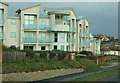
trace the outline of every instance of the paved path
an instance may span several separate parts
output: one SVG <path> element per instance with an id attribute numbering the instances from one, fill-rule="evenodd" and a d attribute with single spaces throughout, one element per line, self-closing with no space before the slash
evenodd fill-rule
<path id="1" fill-rule="evenodd" d="M 85 76 L 89 76 L 94 74 L 101 73 L 105 71 L 114 70 L 112 69 L 120 68 L 120 64 L 119 66 L 110 67 L 105 69 L 96 71 L 88 72 L 84 72 L 73 74 L 61 76 L 50 79 L 40 80 L 32 82 L 30 83 L 34 83 L 39 82 L 37 83 L 42 82 L 48 81 L 47 82 L 47 83 L 51 83 L 51 81 L 57 81 L 61 82 L 64 81 L 62 82 L 67 81 L 72 81 L 80 78 Z"/>

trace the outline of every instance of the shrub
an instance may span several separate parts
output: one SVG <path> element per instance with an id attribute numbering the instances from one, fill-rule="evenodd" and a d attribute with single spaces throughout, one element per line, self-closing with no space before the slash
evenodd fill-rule
<path id="1" fill-rule="evenodd" d="M 26 56 L 30 56 L 32 58 L 36 57 L 35 56 L 34 51 L 31 49 L 25 49 L 24 52 L 26 52 Z"/>
<path id="2" fill-rule="evenodd" d="M 90 56 L 93 55 L 93 52 L 89 51 L 82 51 L 78 54 L 82 54 Z"/>
<path id="3" fill-rule="evenodd" d="M 56 52 L 52 51 L 49 51 L 50 56 L 48 57 L 51 59 L 56 56 Z"/>
<path id="4" fill-rule="evenodd" d="M 39 51 L 40 57 L 41 58 L 42 58 L 46 59 L 47 57 L 47 53 L 49 52 L 45 51 Z"/>
<path id="5" fill-rule="evenodd" d="M 2 45 L 2 50 L 6 50 L 10 51 L 11 49 L 11 48 L 4 45 Z"/>

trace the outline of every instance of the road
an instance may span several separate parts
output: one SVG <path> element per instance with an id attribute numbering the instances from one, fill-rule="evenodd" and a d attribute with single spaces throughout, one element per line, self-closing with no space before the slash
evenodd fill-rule
<path id="1" fill-rule="evenodd" d="M 53 78 L 50 79 L 40 80 L 32 82 L 28 82 L 31 83 L 40 83 L 38 82 L 42 83 L 40 82 L 45 82 L 49 83 L 57 81 L 57 83 L 59 82 L 72 81 L 83 77 L 86 76 L 94 75 L 95 74 L 100 73 L 111 70 L 115 69 L 120 68 L 120 64 L 119 66 L 110 67 L 102 70 L 100 70 L 89 72 L 81 72 L 79 73 L 66 75 Z M 114 77 L 113 79 L 109 79 L 108 81 L 115 80 L 119 79 L 116 77 L 118 76 Z"/>

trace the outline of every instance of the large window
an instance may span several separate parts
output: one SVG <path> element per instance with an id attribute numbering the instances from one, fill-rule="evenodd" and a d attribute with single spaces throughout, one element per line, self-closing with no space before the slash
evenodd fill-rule
<path id="1" fill-rule="evenodd" d="M 58 33 L 54 33 L 54 42 L 58 42 Z"/>
<path id="2" fill-rule="evenodd" d="M 61 45 L 61 51 L 64 51 L 64 45 Z"/>
<path id="3" fill-rule="evenodd" d="M 11 38 L 16 38 L 16 32 L 11 32 Z"/>
<path id="4" fill-rule="evenodd" d="M 54 50 L 57 50 L 57 45 L 54 45 Z"/>
<path id="5" fill-rule="evenodd" d="M 32 49 L 32 51 L 34 47 L 32 46 L 24 46 L 24 49 Z"/>
<path id="6" fill-rule="evenodd" d="M 65 33 L 61 33 L 61 43 L 65 43 Z"/>
<path id="7" fill-rule="evenodd" d="M 24 35 L 24 37 L 30 37 L 28 38 L 34 37 L 34 33 L 30 32 L 25 32 Z"/>
<path id="8" fill-rule="evenodd" d="M 30 25 L 35 24 L 35 16 L 31 15 L 24 15 L 24 24 L 27 24 L 25 25 L 30 24 L 32 24 Z"/>
<path id="9" fill-rule="evenodd" d="M 46 46 L 41 46 L 41 50 L 46 50 Z"/>

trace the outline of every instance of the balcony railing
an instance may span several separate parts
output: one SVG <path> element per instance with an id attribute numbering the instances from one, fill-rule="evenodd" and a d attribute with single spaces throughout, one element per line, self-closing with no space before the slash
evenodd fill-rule
<path id="1" fill-rule="evenodd" d="M 76 29 L 71 27 L 69 29 L 70 32 L 75 32 Z"/>
<path id="2" fill-rule="evenodd" d="M 37 38 L 27 37 L 23 37 L 23 43 L 37 43 Z"/>
<path id="3" fill-rule="evenodd" d="M 50 38 L 39 38 L 39 43 L 52 43 L 52 39 Z"/>
<path id="4" fill-rule="evenodd" d="M 83 45 L 80 41 L 79 46 L 80 47 L 84 46 Z"/>
<path id="5" fill-rule="evenodd" d="M 37 24 L 23 24 L 23 29 L 26 30 L 37 30 Z"/>
<path id="6" fill-rule="evenodd" d="M 0 25 L 3 26 L 4 24 L 4 19 L 0 19 Z"/>
<path id="7" fill-rule="evenodd" d="M 88 33 L 86 33 L 86 37 L 90 37 L 90 34 Z"/>
<path id="8" fill-rule="evenodd" d="M 98 49 L 98 46 L 96 46 L 96 49 Z"/>
<path id="9" fill-rule="evenodd" d="M 82 37 L 83 35 L 83 33 L 81 32 L 79 32 L 79 37 Z"/>
<path id="10" fill-rule="evenodd" d="M 46 18 L 44 19 L 49 19 L 49 15 L 41 14 L 40 13 L 40 18 L 44 18 L 42 19 Z"/>
<path id="11" fill-rule="evenodd" d="M 0 33 L 0 39 L 4 39 L 4 33 Z"/>
<path id="12" fill-rule="evenodd" d="M 51 31 L 52 27 L 53 26 L 47 25 L 40 25 L 39 28 L 39 30 L 44 30 Z"/>
<path id="13" fill-rule="evenodd" d="M 75 39 L 70 39 L 71 44 L 75 44 Z"/>
<path id="14" fill-rule="evenodd" d="M 86 33 L 83 33 L 83 37 L 87 36 L 86 35 Z"/>

